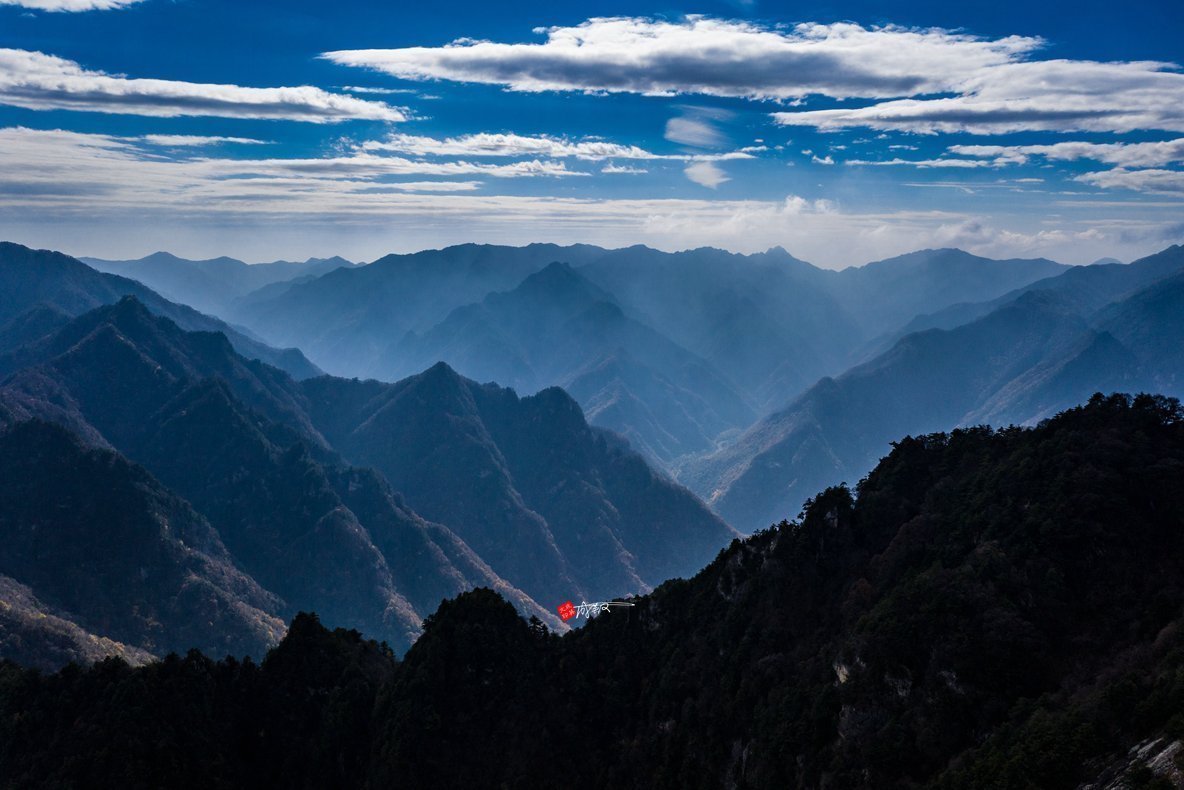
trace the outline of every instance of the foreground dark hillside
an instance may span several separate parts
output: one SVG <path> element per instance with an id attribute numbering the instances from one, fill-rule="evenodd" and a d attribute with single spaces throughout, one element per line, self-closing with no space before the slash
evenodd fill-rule
<path id="1" fill-rule="evenodd" d="M 1033 429 L 972 429 L 901 440 L 855 492 L 833 487 L 809 501 L 800 518 L 736 542 L 690 581 L 675 581 L 561 639 L 522 619 L 494 593 L 482 589 L 443 604 L 402 662 L 352 631 L 329 632 L 310 616 L 298 617 L 284 642 L 260 665 L 187 656 L 133 670 L 117 659 L 48 676 L 6 665 L 0 671 L 0 773 L 15 787 L 81 784 L 117 786 L 628 787 L 1074 787 L 1100 778 L 1130 787 L 1179 786 L 1184 712 L 1184 413 L 1173 399 L 1102 395 Z"/>

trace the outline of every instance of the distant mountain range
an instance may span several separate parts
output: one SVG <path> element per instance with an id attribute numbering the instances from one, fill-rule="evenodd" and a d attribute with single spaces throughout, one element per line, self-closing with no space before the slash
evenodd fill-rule
<path id="1" fill-rule="evenodd" d="M 799 260 L 779 247 L 758 255 L 740 255 L 710 248 L 668 254 L 641 246 L 611 252 L 580 270 L 592 280 L 620 299 L 622 305 L 671 339 L 708 360 L 749 399 L 758 412 L 765 413 L 783 405 L 822 376 L 840 372 L 848 366 L 851 354 L 870 338 L 895 328 L 924 310 L 937 310 L 939 306 L 998 295 L 1068 268 L 1043 259 L 999 261 L 974 256 L 957 249 L 929 250 L 839 271 L 825 270 Z"/>
<path id="2" fill-rule="evenodd" d="M 269 263 L 251 264 L 229 257 L 201 260 L 183 259 L 166 252 L 159 252 L 134 260 L 109 260 L 87 257 L 79 258 L 86 264 L 102 272 L 118 275 L 139 281 L 170 300 L 182 302 L 200 311 L 217 315 L 229 315 L 240 302 L 249 304 L 262 288 L 264 295 L 273 296 L 281 292 L 284 285 L 315 278 L 340 268 L 353 268 L 356 264 L 339 257 L 323 259 L 311 258 L 303 262 L 278 261 Z"/>
<path id="3" fill-rule="evenodd" d="M 721 515 L 742 530 L 754 530 L 796 509 L 810 490 L 844 479 L 858 480 L 897 435 L 974 422 L 1029 422 L 1076 403 L 1096 389 L 1144 386 L 1178 392 L 1174 347 L 1149 352 L 1159 338 L 1178 338 L 1169 325 L 1171 290 L 1156 296 L 1168 276 L 1180 270 L 1178 250 L 1126 265 L 1103 261 L 1087 267 L 1066 267 L 1047 260 L 988 260 L 956 249 L 926 250 L 839 271 L 821 270 L 778 248 L 753 256 L 706 248 L 671 254 L 639 246 L 615 250 L 592 247 L 464 245 L 409 255 L 389 256 L 367 267 L 347 268 L 265 293 L 229 316 L 276 343 L 298 346 L 332 372 L 396 381 L 443 360 L 464 375 L 529 393 L 560 385 L 578 400 L 591 422 L 624 436 L 635 449 L 706 499 Z M 1124 312 L 1116 306 L 1151 288 Z M 935 328 L 953 335 L 924 335 Z"/>
<path id="4" fill-rule="evenodd" d="M 645 326 L 707 362 L 758 410 L 778 405 L 826 373 L 842 369 L 849 353 L 865 340 L 902 325 L 917 315 L 961 302 L 997 296 L 1068 268 L 1047 260 L 993 261 L 953 249 L 925 251 L 838 272 L 821 269 L 799 260 L 778 247 L 760 255 L 738 255 L 711 247 L 671 254 L 640 246 L 612 251 L 585 245 L 566 247 L 538 244 L 520 248 L 470 244 L 383 259 L 363 268 L 337 271 L 253 304 L 250 312 L 230 315 L 275 342 L 302 348 L 333 374 L 389 379 L 417 366 L 408 357 L 424 350 L 422 344 L 407 344 L 405 333 L 438 338 L 428 351 L 451 352 L 443 338 L 456 338 L 475 315 L 494 308 L 509 314 L 518 308 L 551 313 L 551 319 L 573 319 L 595 300 L 617 305 L 625 318 Z M 527 278 L 554 263 L 563 263 L 601 291 L 593 294 L 586 284 L 579 300 L 554 277 L 527 283 Z M 501 367 L 502 361 L 481 359 L 487 369 Z M 493 299 L 493 294 L 517 291 L 516 297 Z M 476 325 L 466 343 L 481 341 Z M 497 338 L 513 346 L 520 338 Z"/>
<path id="5" fill-rule="evenodd" d="M 472 244 L 385 258 L 363 267 L 339 267 L 320 277 L 308 273 L 321 263 L 259 265 L 258 281 L 279 271 L 305 274 L 243 294 L 243 265 L 224 259 L 191 263 L 160 254 L 138 262 L 95 264 L 160 285 L 168 295 L 184 294 L 273 343 L 298 347 L 330 373 L 394 381 L 443 360 L 468 377 L 513 387 L 523 395 L 559 385 L 576 397 L 592 422 L 622 434 L 653 463 L 670 470 L 687 457 L 712 452 L 759 417 L 784 406 L 821 377 L 843 372 L 866 346 L 917 316 L 973 299 L 994 298 L 1065 269 L 1048 260 L 991 261 L 957 250 L 929 250 L 838 272 L 817 268 L 777 248 L 758 255 L 738 255 L 710 248 L 670 254 L 640 246 L 624 249 L 536 244 L 519 248 Z M 206 281 L 228 271 L 219 296 Z"/>
<path id="6" fill-rule="evenodd" d="M 410 332 L 386 354 L 381 367 L 398 377 L 442 359 L 480 381 L 496 381 L 528 394 L 552 385 L 562 386 L 579 399 L 591 419 L 626 436 L 639 449 L 663 461 L 713 447 L 714 438 L 727 430 L 744 428 L 757 417 L 745 400 L 711 364 L 624 313 L 615 299 L 567 264 L 554 263 L 528 277 L 512 291 L 492 293 L 479 303 L 459 308 L 423 335 Z"/>
<path id="7" fill-rule="evenodd" d="M 251 300 L 249 307 L 231 312 L 228 319 L 243 322 L 271 341 L 302 348 L 306 353 L 327 363 L 323 369 L 337 375 L 392 379 L 378 364 L 383 355 L 409 331 L 424 332 L 447 317 L 453 309 L 479 301 L 492 292 L 508 290 L 552 262 L 561 261 L 577 266 L 603 253 L 599 248 L 582 246 L 563 247 L 547 244 L 535 244 L 520 248 L 466 245 L 405 255 L 389 255 L 361 268 L 336 270 L 314 280 L 297 283 L 266 299 Z"/>
<path id="8" fill-rule="evenodd" d="M 686 460 L 677 477 L 710 502 L 732 524 L 743 531 L 761 528 L 796 510 L 808 493 L 829 484 L 860 479 L 900 436 L 972 424 L 1029 424 L 1086 399 L 1094 391 L 1130 390 L 1184 395 L 1184 325 L 1184 247 L 1177 246 L 1128 265 L 1103 265 L 1070 269 L 986 303 L 958 305 L 923 321 L 944 326 L 907 333 L 882 353 L 834 378 L 824 378 L 784 409 L 764 418 L 723 450 Z"/>
<path id="9" fill-rule="evenodd" d="M 320 377 L 298 381 L 277 368 L 239 355 L 223 333 L 186 331 L 170 319 L 152 314 L 135 295 L 91 309 L 0 357 L 1 463 L 14 464 L 12 499 L 29 505 L 1 529 L 54 537 L 0 552 L 0 574 L 21 588 L 26 632 L 43 609 L 57 617 L 54 633 L 38 632 L 42 644 L 64 644 L 52 656 L 85 657 L 87 634 L 157 654 L 194 645 L 210 651 L 258 654 L 280 634 L 281 620 L 301 609 L 314 609 L 406 649 L 440 600 L 479 585 L 498 589 L 525 612 L 561 629 L 553 601 L 643 593 L 667 578 L 692 573 L 736 535 L 687 491 L 656 474 L 615 436 L 588 426 L 576 402 L 556 388 L 525 399 L 495 385 L 477 385 L 442 364 L 393 385 Z M 16 270 L 30 299 L 62 293 L 47 285 L 71 259 L 37 255 Z M 76 469 L 80 493 L 53 511 L 56 522 L 37 521 L 64 469 Z M 110 282 L 93 272 L 70 292 L 81 305 L 103 301 L 85 288 Z M 11 313 L 27 317 L 43 307 L 10 300 Z M 131 525 L 117 536 L 101 531 L 124 521 Z M 146 622 L 120 625 L 131 611 Z M 212 614 L 198 618 L 194 606 L 207 606 Z M 102 588 L 104 595 L 66 594 Z"/>
<path id="10" fill-rule="evenodd" d="M 114 303 L 125 296 L 134 296 L 153 312 L 171 319 L 184 328 L 195 331 L 213 331 L 225 334 L 237 351 L 250 358 L 262 360 L 300 378 L 320 374 L 320 370 L 294 348 L 278 349 L 267 345 L 244 330 L 237 329 L 220 320 L 203 314 L 184 304 L 170 302 L 140 283 L 123 277 L 100 273 L 75 259 L 57 252 L 37 251 L 10 242 L 0 242 L 0 353 L 11 352 L 63 326 L 72 318 L 101 305 Z"/>
<path id="11" fill-rule="evenodd" d="M 0 646 L 46 665 L 96 656 L 96 643 L 133 661 L 185 646 L 259 654 L 298 610 L 311 610 L 406 649 L 440 600 L 480 585 L 495 589 L 523 613 L 562 631 L 555 603 L 647 592 L 668 578 L 691 574 L 736 536 L 793 515 L 815 490 L 862 478 L 899 438 L 961 425 L 1033 423 L 1103 390 L 1183 392 L 1184 248 L 1174 247 L 1134 263 L 1065 267 L 1046 260 L 990 261 L 956 250 L 924 251 L 840 272 L 823 271 L 777 249 L 749 257 L 706 248 L 673 254 L 642 248 L 465 246 L 386 258 L 362 267 L 277 263 L 248 278 L 234 261 L 187 262 L 160 256 L 134 263 L 183 287 L 225 267 L 234 286 L 217 298 L 234 325 L 166 299 L 140 282 L 95 270 L 68 256 L 3 243 L 0 256 L 0 457 L 13 471 L 9 530 L 36 535 L 43 524 L 15 502 L 44 500 L 65 469 L 86 469 L 55 527 L 59 541 L 15 543 L 0 559 L 0 585 L 17 604 L 0 616 Z M 120 552 L 68 538 L 102 509 L 126 527 Z M 78 589 L 110 589 L 110 595 L 69 596 L 50 582 L 62 566 L 78 566 Z M 383 371 L 367 381 L 322 375 L 302 350 L 334 371 Z M 199 629 L 191 622 L 197 605 L 216 612 Z M 276 274 L 269 270 L 303 273 L 245 290 Z M 302 347 L 279 351 L 258 338 Z"/>

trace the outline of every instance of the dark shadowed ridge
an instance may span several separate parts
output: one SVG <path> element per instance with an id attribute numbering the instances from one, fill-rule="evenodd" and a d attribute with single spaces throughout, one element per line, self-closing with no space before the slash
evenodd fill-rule
<path id="1" fill-rule="evenodd" d="M 308 418 L 306 401 L 297 383 L 281 371 L 236 355 L 222 334 L 185 332 L 165 318 L 153 316 L 133 297 L 81 316 L 26 354 L 27 365 L 0 383 L 0 421 L 46 418 L 67 426 L 94 445 L 112 447 L 145 467 L 210 521 L 239 565 L 281 601 L 278 611 L 288 616 L 301 608 L 315 608 L 383 637 L 402 649 L 418 634 L 421 618 L 443 598 L 478 584 L 496 587 L 530 613 L 559 622 L 494 572 L 444 526 L 428 523 L 411 511 L 378 474 L 348 467 Z"/>
<path id="2" fill-rule="evenodd" d="M 295 348 L 277 349 L 251 338 L 221 321 L 202 314 L 190 307 L 170 302 L 134 280 L 98 272 L 75 259 L 57 252 L 37 251 L 10 242 L 0 242 L 0 337 L 12 345 L 0 346 L 0 352 L 11 351 L 64 325 L 65 320 L 105 304 L 111 304 L 126 296 L 134 296 L 156 314 L 168 317 L 187 330 L 222 332 L 243 356 L 261 360 L 282 369 L 299 378 L 317 375 L 320 371 Z M 38 336 L 35 332 L 49 330 Z"/>
<path id="3" fill-rule="evenodd" d="M 613 597 L 644 591 L 668 577 L 694 572 L 735 534 L 690 493 L 658 475 L 616 437 L 588 426 L 577 403 L 557 388 L 521 400 L 510 390 L 469 382 L 442 364 L 395 385 L 320 377 L 302 383 L 262 363 L 242 359 L 222 334 L 186 332 L 129 297 L 85 314 L 2 363 L 13 372 L 0 383 L 0 423 L 42 418 L 67 426 L 90 445 L 115 449 L 146 469 L 210 521 L 238 565 L 279 600 L 277 611 L 287 616 L 298 609 L 315 609 L 403 648 L 419 633 L 419 621 L 444 598 L 478 585 L 496 589 L 524 611 L 559 628 L 552 601 L 583 596 Z M 348 466 L 350 462 L 374 466 L 378 472 Z"/>
<path id="4" fill-rule="evenodd" d="M 142 658 L 145 650 L 159 655 L 196 647 L 213 655 L 261 655 L 283 632 L 279 602 L 238 569 L 217 533 L 189 504 L 164 488 L 144 470 L 110 451 L 87 449 L 67 431 L 55 425 L 35 421 L 20 423 L 0 435 L 0 574 L 28 587 L 15 608 L 6 599 L 6 617 L 22 616 L 31 625 L 42 605 L 61 616 L 32 631 L 70 633 L 69 623 L 115 642 L 112 653 Z M 98 658 L 82 644 L 55 658 Z M 44 652 L 39 663 L 49 663 Z"/>
<path id="5" fill-rule="evenodd" d="M 687 491 L 661 477 L 613 437 L 587 425 L 578 404 L 557 387 L 520 399 L 512 390 L 464 379 L 442 362 L 422 373 L 394 384 L 323 377 L 303 382 L 313 421 L 346 458 L 379 469 L 419 514 L 450 527 L 505 577 L 539 600 L 564 600 L 581 595 L 609 597 L 644 590 L 670 576 L 690 573 L 730 538 L 731 530 Z"/>

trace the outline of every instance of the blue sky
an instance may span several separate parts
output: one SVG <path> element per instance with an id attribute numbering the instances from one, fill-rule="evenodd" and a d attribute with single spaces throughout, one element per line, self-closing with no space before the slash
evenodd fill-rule
<path id="1" fill-rule="evenodd" d="M 226 2 L 219 0 L 0 0 L 0 237 L 77 254 L 132 258 L 162 248 L 193 257 L 228 254 L 254 261 L 340 254 L 356 259 L 465 241 L 643 243 L 668 249 L 710 245 L 748 252 L 778 245 L 819 265 L 841 267 L 924 247 L 957 246 L 994 257 L 1045 256 L 1076 264 L 1107 256 L 1130 259 L 1184 239 L 1184 3 L 1170 2 L 1048 4 L 915 2 L 894 4 L 733 2 L 692 5 L 494 3 Z"/>

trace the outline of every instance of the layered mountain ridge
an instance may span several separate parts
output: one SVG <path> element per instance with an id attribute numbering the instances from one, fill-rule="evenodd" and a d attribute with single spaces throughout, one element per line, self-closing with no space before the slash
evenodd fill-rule
<path id="1" fill-rule="evenodd" d="M 252 301 L 256 292 L 267 288 L 266 293 L 282 292 L 282 285 L 318 277 L 340 268 L 352 268 L 355 264 L 341 257 L 311 258 L 303 262 L 280 261 L 251 264 L 226 256 L 204 260 L 189 260 L 161 251 L 136 260 L 109 260 L 87 257 L 79 258 L 82 262 L 99 271 L 133 279 L 142 283 L 168 299 L 181 302 L 203 312 L 219 315 L 230 312 L 237 305 Z"/>
<path id="2" fill-rule="evenodd" d="M 99 272 L 75 259 L 57 252 L 32 249 L 8 242 L 0 242 L 0 319 L 0 353 L 14 351 L 59 329 L 70 319 L 104 304 L 113 304 L 125 296 L 134 296 L 156 314 L 168 317 L 188 330 L 222 332 L 237 350 L 248 358 L 259 359 L 282 369 L 298 378 L 319 374 L 320 370 L 294 348 L 274 348 L 216 318 L 203 314 L 184 304 L 172 303 L 135 280 Z"/>
<path id="3" fill-rule="evenodd" d="M 300 609 L 316 609 L 405 649 L 418 635 L 422 618 L 443 599 L 478 585 L 497 589 L 529 614 L 561 628 L 551 601 L 583 596 L 609 597 L 642 592 L 672 575 L 691 573 L 735 534 L 689 493 L 656 474 L 617 438 L 588 426 L 577 404 L 557 388 L 523 400 L 496 385 L 478 385 L 441 364 L 395 385 L 320 377 L 300 382 L 274 367 L 241 357 L 222 333 L 186 331 L 169 319 L 154 315 L 134 296 L 94 309 L 0 359 L 0 422 L 15 436 L 32 420 L 50 421 L 71 430 L 74 441 L 126 460 L 169 494 L 185 502 L 218 538 L 232 567 L 258 587 L 263 599 L 227 601 L 230 608 L 249 604 L 274 623 Z M 156 653 L 182 648 L 181 641 L 152 641 L 134 633 L 116 641 Z M 40 558 L 42 571 L 76 561 L 52 552 Z M 45 593 L 24 575 L 1 570 L 42 599 Z M 149 549 L 141 538 L 122 547 L 133 559 Z M 161 628 L 175 635 L 185 617 L 162 617 Z M 107 637 L 102 628 L 78 613 L 79 628 Z M 267 638 L 231 652 L 261 654 Z M 72 604 L 50 596 L 46 603 L 69 613 Z M 601 514 L 592 520 L 576 515 L 585 506 Z M 64 524 L 85 528 L 75 511 Z"/>
<path id="4" fill-rule="evenodd" d="M 224 316 L 277 344 L 299 346 L 330 373 L 392 381 L 443 360 L 471 379 L 497 382 L 527 394 L 558 385 L 574 395 L 594 423 L 622 434 L 652 462 L 670 471 L 686 458 L 714 450 L 763 415 L 783 406 L 823 376 L 839 374 L 866 344 L 913 318 L 921 308 L 942 308 L 968 299 L 997 296 L 1065 269 L 1047 260 L 993 261 L 955 250 L 931 250 L 840 272 L 818 269 L 779 248 L 749 256 L 708 248 L 668 253 L 639 246 L 621 249 L 536 244 L 523 247 L 467 245 L 387 257 L 363 267 L 340 270 L 241 302 Z"/>
<path id="5" fill-rule="evenodd" d="M 755 531 L 796 510 L 811 491 L 862 478 L 896 438 L 960 425 L 1032 423 L 1103 390 L 1179 391 L 1184 255 L 1175 247 L 1132 264 L 1068 268 L 1046 261 L 987 261 L 956 250 L 930 250 L 842 272 L 824 272 L 778 249 L 750 257 L 707 248 L 672 254 L 641 248 L 466 245 L 271 283 L 250 296 L 263 314 L 282 323 L 280 306 L 299 292 L 310 321 L 299 332 L 315 332 L 346 299 L 356 299 L 323 345 L 392 371 L 391 382 L 316 375 L 310 364 L 294 376 L 242 351 L 259 341 L 119 277 L 97 273 L 69 257 L 4 245 L 0 273 L 13 283 L 0 303 L 0 427 L 38 421 L 62 425 L 83 448 L 125 459 L 210 526 L 230 563 L 260 594 L 226 591 L 226 606 L 276 623 L 306 608 L 407 649 L 438 602 L 478 585 L 496 589 L 522 612 L 560 630 L 555 602 L 636 594 L 701 567 L 739 530 Z M 143 632 L 126 641 L 2 566 L 26 612 L 11 625 L 22 634 L 46 612 L 61 622 L 36 636 L 56 655 L 88 656 L 83 641 L 103 638 L 132 658 L 173 648 Z M 363 271 L 373 294 L 399 294 L 399 310 L 356 288 Z M 847 370 L 844 361 L 877 341 L 887 348 Z M 663 467 L 709 502 L 721 518 L 645 460 Z M 892 337 L 882 326 L 916 327 L 931 319 L 942 325 Z M 756 419 L 778 395 L 799 390 L 786 407 Z M 234 625 L 250 652 L 268 643 Z M 916 316 L 919 306 L 948 303 L 941 311 Z M 357 332 L 372 333 L 368 342 L 350 345 Z"/>
<path id="6" fill-rule="evenodd" d="M 951 426 L 1029 424 L 1085 400 L 1093 390 L 1146 390 L 1181 396 L 1180 316 L 1184 311 L 1184 247 L 1176 247 L 1116 269 L 1110 266 L 1076 268 L 1021 290 L 971 320 L 946 329 L 933 328 L 907 334 L 882 353 L 834 378 L 824 378 L 785 408 L 754 424 L 732 444 L 715 452 L 689 459 L 677 471 L 678 479 L 703 496 L 727 520 L 741 530 L 758 530 L 795 508 L 811 491 L 840 481 L 857 481 L 885 454 L 894 436 L 935 431 Z"/>

